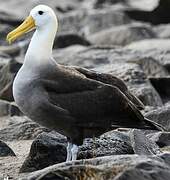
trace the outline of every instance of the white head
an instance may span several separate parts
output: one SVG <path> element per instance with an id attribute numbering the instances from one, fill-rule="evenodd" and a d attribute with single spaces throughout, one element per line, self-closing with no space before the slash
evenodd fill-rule
<path id="1" fill-rule="evenodd" d="M 7 39 L 9 43 L 13 42 L 14 41 L 19 37 L 23 35 L 25 33 L 29 32 L 29 31 L 34 29 L 39 30 L 50 30 L 56 33 L 57 32 L 58 24 L 56 16 L 53 10 L 49 7 L 45 5 L 38 5 L 31 10 L 30 14 L 21 25 L 7 35 Z"/>
<path id="2" fill-rule="evenodd" d="M 43 64 L 47 64 L 52 55 L 52 50 L 53 44 L 57 30 L 58 26 L 58 24 L 56 16 L 53 10 L 49 7 L 45 5 L 39 5 L 37 6 L 31 10 L 30 14 L 21 25 L 7 35 L 7 39 L 9 43 L 13 42 L 15 40 L 19 37 L 28 32 L 34 29 L 36 29 L 36 30 L 32 38 L 27 51 L 24 62 L 28 67 L 28 64 L 33 65 L 37 64 L 39 66 Z"/>
<path id="3" fill-rule="evenodd" d="M 45 5 L 39 5 L 37 6 L 31 10 L 30 15 L 34 20 L 35 21 L 35 25 L 37 29 L 46 28 L 50 27 L 49 26 L 49 24 L 53 24 L 56 28 L 56 31 L 58 26 L 58 25 L 56 16 L 53 10 L 49 7 Z"/>

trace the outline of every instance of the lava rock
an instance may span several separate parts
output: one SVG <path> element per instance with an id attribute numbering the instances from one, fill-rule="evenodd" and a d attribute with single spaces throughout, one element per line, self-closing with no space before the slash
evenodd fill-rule
<path id="1" fill-rule="evenodd" d="M 107 5 L 112 5 L 118 3 L 124 3 L 128 0 L 95 0 L 94 7 L 96 8 L 100 8 Z"/>
<path id="2" fill-rule="evenodd" d="M 22 65 L 14 60 L 12 60 L 10 61 L 0 69 L 0 98 L 8 101 L 13 101 L 12 88 L 13 80 L 15 75 L 21 66 Z"/>
<path id="3" fill-rule="evenodd" d="M 149 39 L 147 40 L 142 40 L 137 42 L 133 42 L 130 44 L 125 46 L 128 50 L 130 49 L 139 53 L 138 55 L 142 58 L 143 57 L 151 57 L 153 58 L 166 68 L 168 71 L 169 73 L 170 71 L 170 60 L 169 62 L 170 56 L 170 50 L 169 52 L 170 40 L 168 39 Z"/>
<path id="4" fill-rule="evenodd" d="M 100 31 L 89 36 L 88 38 L 93 44 L 102 45 L 121 45 L 123 46 L 128 44 L 134 41 L 137 41 L 145 39 L 155 38 L 156 36 L 156 34 L 150 29 L 152 28 L 148 26 L 150 25 L 138 24 L 135 23 L 131 24 L 119 26 L 114 27 Z"/>
<path id="5" fill-rule="evenodd" d="M 0 157 L 11 156 L 15 156 L 15 153 L 13 151 L 7 144 L 0 140 Z"/>
<path id="6" fill-rule="evenodd" d="M 58 8 L 65 10 L 73 9 L 80 5 L 81 4 L 77 2 L 79 1 L 74 0 L 66 1 L 68 0 L 58 1 L 52 0 L 48 2 L 44 0 L 41 0 L 37 1 L 31 0 L 27 2 L 26 2 L 22 0 L 17 0 L 19 1 L 12 1 L 14 2 L 8 1 L 5 3 L 6 2 L 1 2 L 1 9 L 7 13 L 9 13 L 13 15 L 11 16 L 17 17 L 21 19 L 25 18 L 25 15 L 28 14 L 29 14 L 30 10 L 37 5 L 42 4 L 43 4 L 47 5 L 51 7 L 55 10 L 56 9 L 60 9 Z M 5 19 L 5 20 L 9 18 L 7 17 L 3 18 Z M 18 22 L 17 25 L 19 24 Z"/>
<path id="7" fill-rule="evenodd" d="M 0 117 L 3 116 L 8 116 L 6 115 L 15 116 L 15 115 L 19 116 L 23 114 L 16 105 L 15 103 L 11 103 L 7 101 L 3 100 L 0 100 Z"/>
<path id="8" fill-rule="evenodd" d="M 157 34 L 157 37 L 162 38 L 166 38 L 164 39 L 169 38 L 170 38 L 170 24 L 160 24 L 162 25 L 158 25 L 153 27 L 153 31 Z"/>
<path id="9" fill-rule="evenodd" d="M 132 146 L 135 154 L 144 155 L 153 155 L 160 154 L 161 152 L 158 145 L 151 139 L 146 136 L 145 136 L 144 132 L 143 132 L 140 130 L 135 129 L 131 131 L 131 136 L 130 136 L 131 138 Z"/>
<path id="10" fill-rule="evenodd" d="M 22 140 L 26 140 L 33 139 L 43 132 L 48 132 L 49 130 L 45 128 L 40 126 L 37 124 L 33 122 L 29 119 L 28 118 L 23 116 L 23 117 L 14 116 L 12 117 L 7 117 L 6 121 L 8 121 L 8 125 L 2 129 L 0 129 L 0 139 L 5 141 Z"/>
<path id="11" fill-rule="evenodd" d="M 146 179 L 149 180 L 153 179 L 160 180 L 169 180 L 170 176 L 170 165 L 166 164 L 167 160 L 165 162 L 162 158 L 158 158 L 154 156 L 150 156 L 126 155 L 118 155 L 114 156 L 108 156 L 86 160 L 81 160 L 73 162 L 68 162 L 55 165 L 46 168 L 23 176 L 19 179 L 23 180 L 40 179 L 40 180 L 45 179 L 70 179 L 68 180 L 81 178 L 86 179 L 105 179 L 112 180 L 110 179 L 122 180 L 126 179 L 127 180 L 131 180 L 138 179 L 142 180 Z M 170 157 L 166 155 L 169 160 Z"/>
<path id="12" fill-rule="evenodd" d="M 152 84 L 157 91 L 161 97 L 161 98 L 165 104 L 167 102 L 170 100 L 170 77 L 168 76 L 164 76 L 166 77 L 161 77 L 159 78 L 155 77 L 149 78 Z"/>
<path id="13" fill-rule="evenodd" d="M 66 150 L 67 142 L 65 137 L 56 133 L 44 133 L 40 135 L 34 141 L 31 147 L 30 153 L 22 166 L 20 170 L 20 172 L 29 172 L 41 169 L 49 166 L 54 164 L 64 162 L 66 159 Z M 94 140 L 90 139 L 86 139 L 83 145 L 79 147 L 78 159 L 85 159 L 103 156 L 107 155 L 126 154 L 132 154 L 133 152 L 131 145 L 130 146 L 130 141 L 128 136 L 124 134 L 119 132 L 111 131 Z"/>
<path id="14" fill-rule="evenodd" d="M 80 44 L 79 45 L 89 46 L 90 44 L 90 42 L 87 42 L 89 41 L 79 35 L 70 33 L 71 34 L 66 33 L 68 34 L 62 34 L 58 35 L 56 39 L 55 40 L 54 44 L 54 48 L 63 48 L 73 45 L 78 44 L 76 45 Z"/>
<path id="15" fill-rule="evenodd" d="M 159 147 L 161 147 L 170 146 L 170 132 L 159 132 L 155 133 L 149 134 L 146 136 L 148 137 L 153 141 L 159 145 Z"/>
<path id="16" fill-rule="evenodd" d="M 0 117 L 3 116 L 5 116 L 9 114 L 9 110 L 10 104 L 8 101 L 0 100 Z"/>
<path id="17" fill-rule="evenodd" d="M 136 9 L 130 10 L 126 10 L 126 14 L 131 18 L 135 20 L 147 22 L 151 23 L 155 25 L 158 24 L 162 24 L 169 23 L 170 21 L 170 17 L 169 13 L 170 7 L 170 1 L 168 0 L 159 0 L 159 3 L 157 7 L 152 11 L 144 11 Z"/>
<path id="18" fill-rule="evenodd" d="M 108 28 L 119 25 L 126 24 L 131 22 L 129 18 L 125 15 L 123 11 L 110 8 L 108 9 L 103 9 L 97 10 L 93 9 L 87 10 L 79 10 L 64 14 L 60 19 L 60 23 L 59 32 L 64 32 L 64 33 L 68 32 L 75 33 L 79 32 L 80 35 L 84 34 L 85 36 L 102 30 Z"/>
<path id="19" fill-rule="evenodd" d="M 170 106 L 163 106 L 161 107 L 156 109 L 145 114 L 146 117 L 153 120 L 158 123 L 161 124 L 168 132 L 170 129 Z"/>
<path id="20" fill-rule="evenodd" d="M 11 102 L 9 108 L 8 112 L 11 117 L 14 116 L 22 116 L 23 114 L 18 107 L 13 101 L 12 104 Z"/>
<path id="21" fill-rule="evenodd" d="M 30 152 L 28 156 L 24 162 L 20 170 L 20 172 L 30 172 L 41 169 L 47 167 L 56 163 L 64 162 L 66 158 L 66 141 L 67 141 L 65 137 L 59 134 L 54 132 L 55 133 L 43 133 L 38 136 L 33 142 L 31 146 Z"/>

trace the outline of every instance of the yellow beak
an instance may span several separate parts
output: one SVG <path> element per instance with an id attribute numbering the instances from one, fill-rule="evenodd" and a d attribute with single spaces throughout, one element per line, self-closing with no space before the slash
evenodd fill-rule
<path id="1" fill-rule="evenodd" d="M 28 16 L 22 24 L 8 34 L 6 39 L 9 43 L 9 44 L 16 40 L 19 36 L 20 37 L 25 33 L 26 33 L 31 30 L 35 27 L 35 22 L 33 18 L 31 17 L 33 16 Z"/>

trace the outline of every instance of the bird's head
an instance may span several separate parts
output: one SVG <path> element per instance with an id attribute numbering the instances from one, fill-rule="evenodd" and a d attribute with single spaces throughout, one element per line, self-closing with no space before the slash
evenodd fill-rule
<path id="1" fill-rule="evenodd" d="M 53 25 L 53 26 L 57 32 L 58 25 L 56 16 L 53 10 L 49 7 L 45 5 L 38 5 L 31 10 L 30 15 L 26 18 L 22 24 L 12 31 L 7 35 L 7 40 L 10 44 L 11 43 L 24 34 L 34 29 L 40 30 L 45 29 L 49 29 L 49 25 Z"/>

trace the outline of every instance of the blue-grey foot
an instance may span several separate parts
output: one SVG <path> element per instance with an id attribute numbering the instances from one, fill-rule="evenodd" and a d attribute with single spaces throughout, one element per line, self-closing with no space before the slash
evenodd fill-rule
<path id="1" fill-rule="evenodd" d="M 72 157 L 72 161 L 76 160 L 77 159 L 78 151 L 79 149 L 77 145 L 73 144 L 71 151 Z"/>
<path id="2" fill-rule="evenodd" d="M 77 158 L 78 150 L 78 146 L 69 142 L 68 141 L 67 150 L 67 155 L 66 162 L 76 160 Z"/>
<path id="3" fill-rule="evenodd" d="M 68 141 L 67 148 L 67 155 L 66 162 L 73 160 L 72 159 L 72 154 L 71 150 L 73 146 L 73 144 L 69 142 Z"/>

